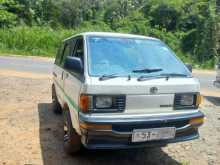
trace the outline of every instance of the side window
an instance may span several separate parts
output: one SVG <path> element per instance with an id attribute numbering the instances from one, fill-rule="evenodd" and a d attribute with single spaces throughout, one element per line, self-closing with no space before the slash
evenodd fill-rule
<path id="1" fill-rule="evenodd" d="M 83 38 L 79 38 L 78 40 L 77 38 L 76 44 L 73 55 L 74 57 L 78 57 L 81 58 L 82 62 L 84 62 L 84 49 Z"/>
<path id="2" fill-rule="evenodd" d="M 61 60 L 61 65 L 63 68 L 64 64 L 66 57 L 70 55 L 70 45 L 67 43 L 66 42 L 65 46 Z"/>
<path id="3" fill-rule="evenodd" d="M 55 64 L 59 66 L 60 64 L 63 53 L 64 49 L 64 44 L 62 43 L 59 48 L 56 55 Z"/>
<path id="4" fill-rule="evenodd" d="M 76 46 L 76 39 L 72 39 L 70 43 L 71 50 L 70 51 L 70 56 L 74 56 L 74 50 Z"/>

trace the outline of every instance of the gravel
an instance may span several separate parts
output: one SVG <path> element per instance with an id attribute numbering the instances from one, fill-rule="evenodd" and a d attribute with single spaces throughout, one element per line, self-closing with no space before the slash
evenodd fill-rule
<path id="1" fill-rule="evenodd" d="M 73 164 L 76 165 L 96 165 L 100 164 L 111 165 L 119 164 L 123 165 L 136 164 L 144 165 L 149 164 L 166 164 L 170 165 L 175 164 L 197 164 L 201 165 L 212 164 L 220 164 L 220 97 L 207 97 L 202 106 L 202 110 L 205 114 L 207 118 L 204 125 L 200 128 L 200 138 L 197 140 L 174 144 L 171 144 L 166 147 L 160 148 L 150 148 L 126 150 L 107 150 L 89 151 L 85 150 L 80 154 L 73 156 L 66 155 L 64 152 L 62 138 L 63 134 L 62 129 L 62 116 L 53 114 L 51 108 L 51 82 L 50 78 L 43 77 L 36 79 L 36 77 L 29 78 L 13 75 L 13 77 L 0 76 L 0 126 L 0 164 L 6 165 L 33 164 L 56 165 L 62 164 L 67 165 Z"/>

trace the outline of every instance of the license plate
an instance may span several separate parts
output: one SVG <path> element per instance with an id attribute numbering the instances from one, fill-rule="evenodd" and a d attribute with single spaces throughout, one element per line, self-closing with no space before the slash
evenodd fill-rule
<path id="1" fill-rule="evenodd" d="M 160 128 L 144 129 L 137 129 L 133 130 L 132 137 L 132 142 L 143 142 L 147 141 L 158 140 L 173 139 L 175 137 L 176 129 L 175 127 L 163 127 L 165 128 Z"/>

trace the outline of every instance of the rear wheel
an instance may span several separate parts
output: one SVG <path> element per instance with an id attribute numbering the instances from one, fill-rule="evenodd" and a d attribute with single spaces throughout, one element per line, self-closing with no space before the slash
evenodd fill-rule
<path id="1" fill-rule="evenodd" d="M 80 137 L 76 132 L 72 125 L 71 117 L 70 116 L 70 112 L 67 110 L 65 110 L 64 113 L 64 148 L 67 153 L 72 155 L 78 153 L 81 149 L 82 146 Z"/>
<path id="2" fill-rule="evenodd" d="M 52 109 L 55 114 L 61 114 L 62 113 L 62 109 L 58 101 L 55 89 L 55 87 L 56 86 L 52 85 Z"/>

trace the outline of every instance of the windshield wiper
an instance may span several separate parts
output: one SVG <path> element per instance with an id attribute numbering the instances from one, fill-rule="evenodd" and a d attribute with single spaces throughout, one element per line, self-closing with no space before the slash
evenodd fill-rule
<path id="1" fill-rule="evenodd" d="M 166 76 L 166 80 L 167 80 L 171 77 L 191 77 L 189 75 L 178 73 L 163 73 L 159 75 L 164 76 Z"/>
<path id="2" fill-rule="evenodd" d="M 152 76 L 143 75 L 137 78 L 138 81 L 142 81 L 154 79 L 161 78 L 166 78 L 167 76 L 160 75 Z"/>
<path id="3" fill-rule="evenodd" d="M 151 76 L 143 75 L 137 78 L 139 79 L 136 80 L 141 81 L 143 81 L 148 80 L 160 78 L 166 78 L 167 81 L 170 77 L 191 77 L 185 74 L 175 73 L 163 73 L 158 75 L 154 76 Z"/>
<path id="4" fill-rule="evenodd" d="M 163 73 L 159 75 L 163 76 L 174 77 L 190 77 L 188 75 L 179 73 Z"/>
<path id="5" fill-rule="evenodd" d="M 140 69 L 132 70 L 133 73 L 149 73 L 162 71 L 164 69 L 158 68 L 151 68 L 153 69 L 149 68 L 142 68 L 144 69 Z"/>
<path id="6" fill-rule="evenodd" d="M 113 78 L 119 77 L 119 75 L 117 74 L 105 74 L 101 76 L 100 75 L 99 80 L 102 81 Z"/>

